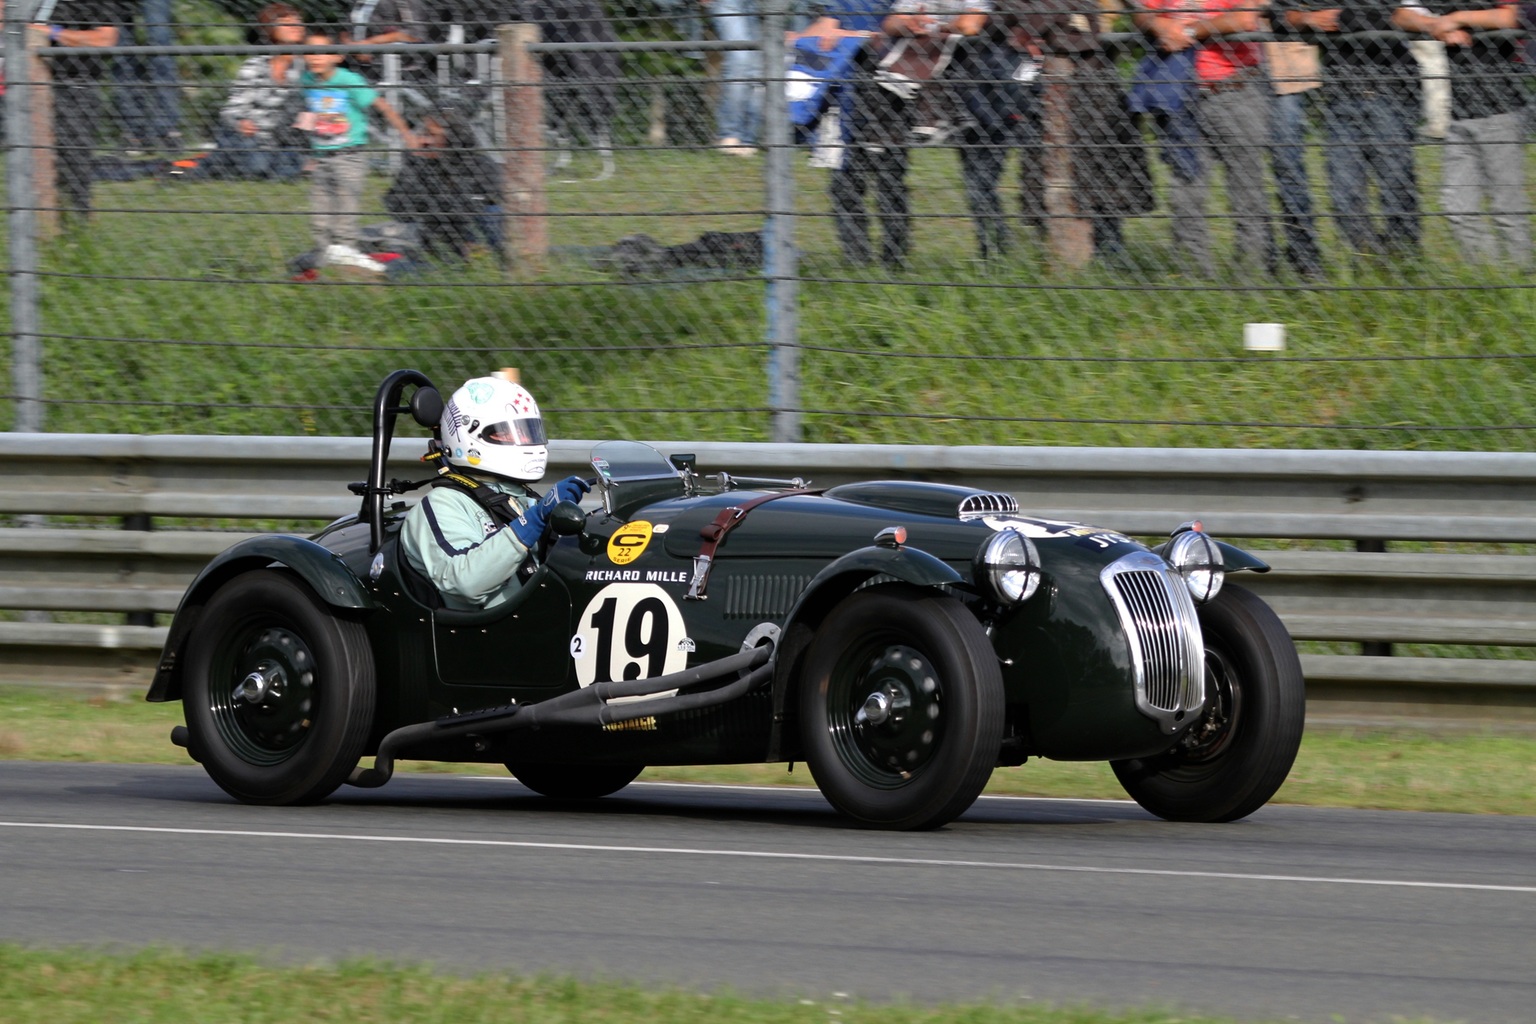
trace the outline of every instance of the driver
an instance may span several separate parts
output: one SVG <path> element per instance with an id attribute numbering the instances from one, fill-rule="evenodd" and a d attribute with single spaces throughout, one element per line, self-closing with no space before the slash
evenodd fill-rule
<path id="1" fill-rule="evenodd" d="M 438 429 L 441 444 L 427 458 L 437 457 L 442 463 L 432 491 L 408 512 L 401 528 L 401 547 L 406 561 L 435 586 L 446 608 L 460 610 L 488 609 L 507 602 L 535 567 L 534 552 L 544 531 L 549 510 L 560 500 L 578 501 L 590 486 L 575 475 L 562 480 L 542 496 L 527 485 L 544 477 L 547 460 L 547 441 L 538 405 L 526 388 L 504 376 L 486 376 L 468 380 L 446 403 Z"/>

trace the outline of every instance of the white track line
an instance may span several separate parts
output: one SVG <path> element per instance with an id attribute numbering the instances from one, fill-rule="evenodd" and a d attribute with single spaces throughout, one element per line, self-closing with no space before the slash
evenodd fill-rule
<path id="1" fill-rule="evenodd" d="M 1345 885 L 1536 894 L 1536 886 L 1316 876 L 1102 867 L 1035 863 L 790 852 L 679 847 L 662 847 L 411 836 L 211 829 L 34 822 L 0 821 L 0 828 L 221 837 L 408 844 L 628 854 L 738 858 L 919 867 L 960 868 L 1081 874 L 1194 878 L 1199 879 Z"/>
<path id="2" fill-rule="evenodd" d="M 626 790 L 644 787 L 701 789 L 772 793 L 821 795 L 815 785 L 794 783 L 757 785 L 674 781 L 648 781 L 642 780 L 628 784 Z M 1053 803 L 1134 805 L 1134 801 L 1127 798 L 1075 798 L 994 794 L 983 793 L 977 801 L 1016 801 Z M 518 784 L 515 778 L 507 776 L 460 775 L 465 781 Z M 440 779 L 450 776 L 425 774 L 425 777 Z"/>

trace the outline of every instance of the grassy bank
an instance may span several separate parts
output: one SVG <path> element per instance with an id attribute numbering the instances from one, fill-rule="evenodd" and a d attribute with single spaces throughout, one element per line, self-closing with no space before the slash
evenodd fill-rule
<path id="1" fill-rule="evenodd" d="M 1218 1024 L 1226 1019 L 1150 1010 L 1111 1013 L 1089 1009 L 975 1004 L 950 1006 L 867 1005 L 847 1000 L 755 999 L 725 991 L 707 993 L 642 989 L 617 983 L 491 974 L 457 978 L 416 967 L 364 962 L 291 968 L 273 967 L 239 956 L 190 956 L 165 950 L 123 955 L 91 951 L 40 951 L 0 945 L 0 1004 L 8 1024 L 96 1024 L 107 1021 L 141 1024 L 217 1024 L 302 1021 L 408 1024 L 561 1024 L 602 1021 L 606 1024 L 948 1024 Z"/>
<path id="2" fill-rule="evenodd" d="M 99 187 L 101 211 L 91 231 L 54 238 L 43 247 L 42 310 L 50 430 L 141 433 L 363 434 L 374 386 L 388 370 L 411 365 L 446 383 L 502 365 L 519 364 L 559 436 L 768 439 L 771 354 L 765 346 L 764 282 L 756 269 L 625 274 L 602 256 L 616 240 L 641 232 L 675 245 L 711 231 L 753 231 L 763 223 L 761 167 L 688 150 L 624 150 L 621 176 L 602 184 L 551 184 L 548 260 L 503 271 L 489 256 L 381 285 L 343 279 L 290 283 L 285 263 L 309 245 L 303 184 L 129 182 Z M 853 266 L 841 259 L 827 212 L 826 173 L 796 162 L 801 401 L 805 441 L 1527 450 L 1536 413 L 1535 361 L 1522 353 L 1536 289 L 1517 272 L 1464 266 L 1439 218 L 1428 219 L 1425 259 L 1410 265 L 1347 256 L 1326 225 L 1331 275 L 1315 286 L 1221 269 L 1213 281 L 1183 274 L 1162 215 L 1129 222 L 1127 267 L 1064 268 L 1035 240 L 990 263 L 976 259 L 953 151 L 916 150 L 912 170 L 917 247 L 907 271 Z M 1288 349 L 1279 355 L 1242 350 L 1244 322 L 1286 323 Z M 367 201 L 377 220 L 386 177 L 376 174 Z M 0 394 L 8 391 L 9 360 L 0 366 Z M 1420 153 L 1430 181 L 1435 152 Z"/>
<path id="3" fill-rule="evenodd" d="M 1296 766 L 1275 800 L 1282 803 L 1386 809 L 1536 815 L 1536 735 L 1482 733 L 1439 735 L 1408 732 L 1314 730 L 1306 735 Z M 181 704 L 153 705 L 134 698 L 87 697 L 66 692 L 3 687 L 0 698 L 0 759 L 132 763 L 189 764 L 185 752 L 168 741 L 170 729 L 181 722 Z M 987 791 L 996 794 L 1085 798 L 1124 798 L 1124 794 L 1106 764 L 1032 761 L 1021 767 L 997 770 Z M 812 785 L 803 764 L 790 773 L 783 764 L 648 769 L 641 779 L 755 784 Z M 404 762 L 401 771 L 501 773 L 500 766 Z"/>

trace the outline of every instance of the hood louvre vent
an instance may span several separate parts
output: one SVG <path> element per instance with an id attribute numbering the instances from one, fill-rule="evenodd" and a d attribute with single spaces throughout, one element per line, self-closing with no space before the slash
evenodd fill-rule
<path id="1" fill-rule="evenodd" d="M 1003 493 L 977 493 L 969 496 L 960 502 L 957 512 L 962 519 L 987 515 L 1016 513 L 1019 509 L 1018 501 L 1012 495 Z"/>

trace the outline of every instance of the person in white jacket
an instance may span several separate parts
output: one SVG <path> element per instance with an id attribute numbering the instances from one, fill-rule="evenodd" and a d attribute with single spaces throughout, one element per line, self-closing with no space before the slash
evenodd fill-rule
<path id="1" fill-rule="evenodd" d="M 542 478 L 547 464 L 547 440 L 538 404 L 523 386 L 499 375 L 469 379 L 447 402 L 438 428 L 444 465 L 432 491 L 407 513 L 401 531 L 401 549 L 408 564 L 435 587 L 446 608 L 457 610 L 491 609 L 506 602 L 519 590 L 544 531 L 548 512 L 561 500 L 578 501 L 590 488 L 580 477 L 567 477 L 541 496 L 528 485 Z"/>

